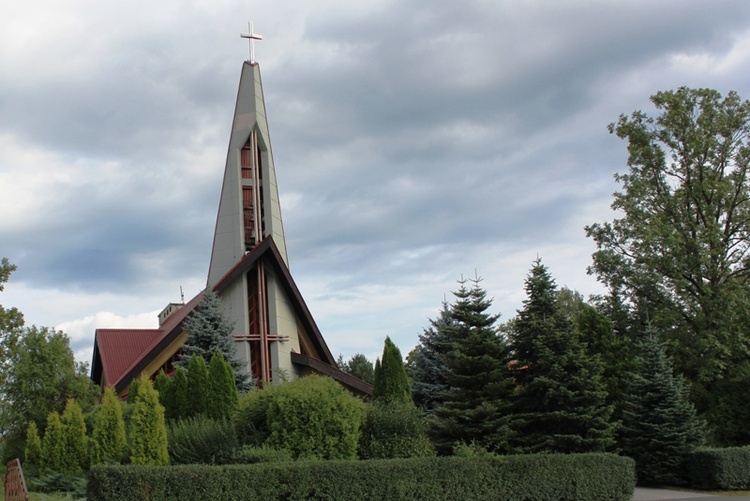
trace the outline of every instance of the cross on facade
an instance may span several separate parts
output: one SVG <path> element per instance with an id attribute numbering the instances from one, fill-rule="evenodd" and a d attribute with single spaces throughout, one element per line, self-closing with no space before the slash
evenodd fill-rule
<path id="1" fill-rule="evenodd" d="M 249 40 L 249 48 L 250 60 L 249 58 L 250 63 L 254 63 L 254 40 L 262 40 L 262 35 L 253 32 L 253 23 L 249 21 L 248 25 L 249 31 L 247 34 L 240 34 L 241 38 L 245 38 Z"/>

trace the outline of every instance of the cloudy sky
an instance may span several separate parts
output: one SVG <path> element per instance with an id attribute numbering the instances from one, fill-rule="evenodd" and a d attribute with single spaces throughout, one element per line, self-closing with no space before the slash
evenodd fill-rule
<path id="1" fill-rule="evenodd" d="M 261 67 L 292 273 L 334 354 L 378 356 L 387 334 L 407 353 L 461 276 L 479 275 L 505 321 L 522 305 L 524 277 L 538 255 L 559 283 L 589 295 L 602 289 L 586 272 L 594 246 L 582 230 L 585 224 L 612 219 L 613 173 L 625 170 L 626 145 L 606 131 L 607 124 L 636 109 L 650 110 L 649 95 L 681 86 L 709 87 L 750 97 L 750 4 L 746 1 L 462 1 L 222 0 L 121 2 L 28 0 L 0 4 L 0 254 L 19 266 L 0 298 L 0 304 L 21 308 L 29 324 L 56 326 L 69 334 L 78 360 L 90 361 L 95 327 L 156 327 L 156 313 L 184 290 L 187 300 L 204 287 L 240 70 L 249 48 L 240 37 L 250 19 L 264 38 L 254 50 Z"/>

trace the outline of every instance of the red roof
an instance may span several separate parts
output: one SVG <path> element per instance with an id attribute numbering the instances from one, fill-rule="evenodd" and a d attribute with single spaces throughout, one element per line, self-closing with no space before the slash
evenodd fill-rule
<path id="1" fill-rule="evenodd" d="M 101 366 L 104 371 L 104 381 L 106 385 L 113 386 L 133 363 L 142 357 L 146 349 L 163 331 L 156 329 L 97 329 L 95 333 L 95 344 L 101 359 Z"/>

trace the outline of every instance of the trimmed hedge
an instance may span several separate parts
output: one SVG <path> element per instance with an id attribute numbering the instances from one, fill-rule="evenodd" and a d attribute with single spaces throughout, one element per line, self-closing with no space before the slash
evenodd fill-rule
<path id="1" fill-rule="evenodd" d="M 687 461 L 687 468 L 692 487 L 700 489 L 713 490 L 739 490 L 750 489 L 750 446 L 738 447 L 707 449 L 698 449 L 689 455 Z"/>
<path id="2" fill-rule="evenodd" d="M 574 455 L 530 455 L 483 458 L 440 457 L 359 461 L 314 461 L 217 466 L 196 465 L 164 467 L 120 466 L 100 466 L 90 469 L 87 496 L 88 501 L 182 500 L 199 499 L 244 500 L 249 499 L 287 500 L 308 499 L 409 500 L 422 499 L 525 500 L 569 500 L 574 501 L 630 500 L 635 486 L 634 462 L 629 458 L 608 454 L 593 453 Z"/>

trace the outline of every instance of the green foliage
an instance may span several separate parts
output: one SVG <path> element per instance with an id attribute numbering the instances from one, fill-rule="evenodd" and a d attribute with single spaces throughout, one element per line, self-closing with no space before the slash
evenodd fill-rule
<path id="1" fill-rule="evenodd" d="M 42 444 L 36 423 L 32 421 L 28 426 L 26 436 L 25 459 L 23 467 L 27 474 L 32 474 L 41 470 L 42 464 Z"/>
<path id="2" fill-rule="evenodd" d="M 374 372 L 374 381 L 373 396 L 374 400 L 401 402 L 411 402 L 411 394 L 409 382 L 406 373 L 400 351 L 388 336 L 386 337 L 383 352 L 378 371 Z"/>
<path id="3" fill-rule="evenodd" d="M 454 293 L 455 301 L 450 305 L 444 322 L 438 325 L 441 337 L 432 340 L 445 368 L 441 379 L 448 389 L 441 396 L 441 401 L 436 404 L 434 417 L 430 421 L 429 432 L 440 454 L 449 454 L 456 442 L 475 442 L 494 451 L 506 452 L 511 434 L 508 424 L 510 401 L 514 386 L 507 364 L 509 358 L 507 346 L 499 336 L 495 324 L 499 316 L 487 313 L 493 301 L 486 298 L 486 292 L 480 285 L 481 279 L 477 277 L 469 289 L 466 279 L 459 281 L 460 288 Z"/>
<path id="4" fill-rule="evenodd" d="M 144 499 L 157 499 L 165 501 L 188 499 L 252 499 L 289 500 L 312 499 L 375 500 L 454 499 L 521 501 L 525 500 L 630 501 L 635 483 L 632 460 L 608 454 L 582 454 L 578 455 L 549 455 L 469 458 L 443 457 L 384 460 L 271 463 L 236 466 L 204 466 L 196 465 L 165 467 L 99 467 L 91 469 L 87 497 L 89 501 L 126 501 Z"/>
<path id="5" fill-rule="evenodd" d="M 67 403 L 64 411 L 61 417 L 62 435 L 65 458 L 64 467 L 60 472 L 71 474 L 79 473 L 88 468 L 88 439 L 86 435 L 86 427 L 82 411 L 79 405 L 74 400 L 70 399 Z"/>
<path id="6" fill-rule="evenodd" d="M 750 447 L 732 447 L 726 448 L 699 449 L 689 454 L 687 462 L 688 477 L 692 488 L 708 490 L 745 490 L 750 489 Z"/>
<path id="7" fill-rule="evenodd" d="M 358 353 L 350 357 L 349 361 L 344 361 L 342 356 L 340 354 L 337 364 L 341 370 L 371 384 L 374 384 L 374 371 L 373 364 L 364 354 Z"/>
<path id="8" fill-rule="evenodd" d="M 100 464 L 121 463 L 127 451 L 127 444 L 125 426 L 120 402 L 113 388 L 108 386 L 104 391 L 101 406 L 97 412 L 93 431 L 94 450 L 92 460 L 92 464 Z"/>
<path id="9" fill-rule="evenodd" d="M 249 378 L 245 372 L 244 364 L 236 357 L 235 344 L 232 334 L 234 325 L 223 315 L 221 301 L 218 295 L 210 290 L 205 290 L 203 299 L 193 312 L 183 323 L 183 327 L 187 334 L 187 342 L 182 349 L 183 355 L 177 365 L 189 368 L 190 359 L 194 356 L 200 356 L 209 361 L 214 353 L 221 353 L 226 361 L 231 365 L 235 375 L 237 388 L 243 391 L 249 389 L 251 385 Z"/>
<path id="10" fill-rule="evenodd" d="M 128 391 L 127 399 L 127 403 L 131 404 L 135 404 L 141 384 L 142 383 L 141 378 L 136 378 L 131 381 Z"/>
<path id="11" fill-rule="evenodd" d="M 290 452 L 283 449 L 275 449 L 268 446 L 257 446 L 245 445 L 232 451 L 229 461 L 230 464 L 249 464 L 275 462 L 287 462 L 293 460 Z"/>
<path id="12" fill-rule="evenodd" d="M 523 308 L 509 326 L 509 337 L 514 356 L 513 373 L 518 384 L 513 405 L 512 428 L 516 432 L 512 443 L 518 452 L 554 452 L 567 453 L 598 452 L 610 449 L 614 444 L 614 424 L 610 422 L 612 407 L 606 403 L 607 393 L 601 378 L 602 367 L 598 357 L 588 355 L 575 332 L 569 316 L 559 308 L 557 288 L 547 269 L 538 258 L 527 277 L 525 287 L 527 295 Z"/>
<path id="13" fill-rule="evenodd" d="M 199 355 L 195 355 L 189 360 L 187 377 L 189 398 L 188 400 L 187 413 L 182 417 L 190 417 L 198 415 L 209 415 L 211 403 L 211 384 L 207 365 L 203 357 Z"/>
<path id="14" fill-rule="evenodd" d="M 218 420 L 229 420 L 237 409 L 238 403 L 238 393 L 236 385 L 236 380 L 231 365 L 224 358 L 222 354 L 219 352 L 212 356 L 209 367 L 210 393 L 209 416 Z"/>
<path id="15" fill-rule="evenodd" d="M 69 338 L 63 333 L 50 328 L 33 326 L 25 329 L 19 334 L 17 341 L 9 350 L 4 372 L 0 378 L 0 392 L 3 396 L 3 404 L 0 408 L 0 425 L 7 435 L 3 455 L 7 459 L 20 456 L 23 451 L 23 442 L 28 424 L 34 420 L 40 430 L 44 429 L 48 414 L 53 411 L 62 412 L 69 398 L 74 398 L 86 412 L 93 407 L 98 392 L 96 387 L 88 376 L 88 369 L 86 365 L 76 363 L 69 342 Z"/>
<path id="16" fill-rule="evenodd" d="M 264 444 L 276 449 L 285 449 L 291 452 L 293 458 L 340 459 L 355 459 L 360 431 L 365 412 L 365 404 L 349 393 L 340 385 L 330 378 L 314 375 L 277 385 L 271 385 L 261 390 L 254 390 L 243 396 L 236 418 L 237 431 L 242 443 L 256 446 Z"/>
<path id="17" fill-rule="evenodd" d="M 45 433 L 42 442 L 42 471 L 50 470 L 59 472 L 63 472 L 66 468 L 65 446 L 62 425 L 59 414 L 55 410 L 48 415 Z"/>
<path id="18" fill-rule="evenodd" d="M 397 401 L 381 402 L 376 401 L 369 406 L 364 424 L 362 428 L 359 445 L 359 455 L 361 459 L 375 459 L 421 457 L 435 456 L 435 451 L 425 432 L 423 421 L 420 411 L 410 402 L 401 402 Z"/>
<path id="19" fill-rule="evenodd" d="M 215 420 L 201 414 L 193 417 L 174 421 L 170 423 L 168 433 L 168 443 L 169 455 L 174 464 L 227 464 L 238 445 L 236 434 L 232 422 L 227 420 Z"/>
<path id="20" fill-rule="evenodd" d="M 674 374 L 671 361 L 666 354 L 664 345 L 659 342 L 653 331 L 648 331 L 645 337 L 638 345 L 637 372 L 632 374 L 628 386 L 628 396 L 623 417 L 623 453 L 635 459 L 639 483 L 658 485 L 683 485 L 686 480 L 684 476 L 684 463 L 689 453 L 702 443 L 704 432 L 703 424 L 696 416 L 695 408 L 688 400 L 687 388 L 682 377 Z"/>
<path id="21" fill-rule="evenodd" d="M 154 387 L 158 393 L 160 403 L 165 409 L 165 417 L 168 421 L 177 418 L 173 414 L 175 407 L 175 389 L 171 379 L 166 374 L 162 368 L 159 372 L 154 382 Z"/>
<path id="22" fill-rule="evenodd" d="M 167 434 L 164 415 L 164 409 L 158 401 L 158 396 L 149 379 L 144 376 L 140 380 L 139 388 L 130 420 L 131 463 L 135 465 L 165 465 L 169 463 L 169 458 L 167 444 Z"/>
<path id="23" fill-rule="evenodd" d="M 13 349 L 18 341 L 24 322 L 23 314 L 15 307 L 7 309 L 0 305 L 0 379 L 5 379 L 9 366 L 6 361 L 9 359 L 9 354 Z M 0 292 L 4 291 L 4 284 L 8 282 L 10 275 L 18 268 L 11 264 L 7 258 L 0 259 Z"/>
<path id="24" fill-rule="evenodd" d="M 173 376 L 172 383 L 173 398 L 169 400 L 173 407 L 169 411 L 169 415 L 171 419 L 175 419 L 184 418 L 189 416 L 190 401 L 191 397 L 188 385 L 188 381 L 186 373 L 181 367 L 177 367 Z"/>
<path id="25" fill-rule="evenodd" d="M 694 388 L 695 402 L 701 412 L 705 413 L 716 406 L 713 390 L 720 381 L 730 376 L 735 368 L 748 362 L 750 339 L 750 258 L 750 104 L 732 91 L 724 97 L 713 89 L 692 89 L 683 87 L 673 91 L 659 92 L 650 98 L 657 111 L 656 117 L 637 111 L 608 126 L 610 131 L 628 142 L 628 173 L 615 175 L 623 190 L 614 194 L 613 208 L 621 217 L 612 221 L 588 226 L 585 231 L 596 242 L 597 248 L 590 271 L 610 289 L 610 293 L 628 301 L 637 320 L 647 319 L 670 344 L 678 371 L 686 376 Z M 721 428 L 738 429 L 750 420 L 750 415 L 726 416 L 707 413 L 719 435 L 730 435 Z"/>
<path id="26" fill-rule="evenodd" d="M 77 474 L 63 473 L 55 471 L 50 471 L 36 478 L 30 479 L 28 486 L 33 492 L 56 494 L 65 493 L 64 499 L 75 499 L 73 500 L 85 499 L 87 484 L 87 480 L 85 476 L 81 474 Z M 60 499 L 59 497 L 44 497 L 39 499 Z"/>

